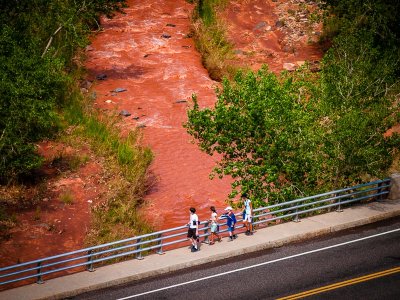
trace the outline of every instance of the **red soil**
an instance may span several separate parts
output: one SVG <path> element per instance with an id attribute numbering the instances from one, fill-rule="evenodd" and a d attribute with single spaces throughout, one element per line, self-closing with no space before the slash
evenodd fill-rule
<path id="1" fill-rule="evenodd" d="M 41 175 L 44 179 L 45 191 L 39 193 L 34 189 L 28 189 L 28 193 L 37 194 L 42 196 L 36 208 L 27 208 L 22 211 L 15 212 L 17 216 L 17 226 L 10 231 L 11 239 L 1 241 L 0 256 L 0 267 L 16 264 L 83 248 L 85 237 L 90 227 L 90 206 L 98 203 L 105 188 L 102 182 L 102 162 L 96 161 L 94 156 L 85 148 L 77 150 L 50 142 L 44 142 L 39 145 L 39 151 L 47 160 Z M 84 163 L 76 172 L 59 172 L 64 166 L 50 163 L 55 157 L 59 157 L 61 152 L 64 159 L 75 155 L 88 158 L 88 162 Z M 1 285 L 0 290 L 6 288 Z M 26 283 L 34 282 L 30 280 Z"/>
<path id="2" fill-rule="evenodd" d="M 189 206 L 197 207 L 201 221 L 209 217 L 209 205 L 215 205 L 220 211 L 224 208 L 231 180 L 227 178 L 210 180 L 209 175 L 217 158 L 208 156 L 200 151 L 182 126 L 187 119 L 186 113 L 192 94 L 197 94 L 201 107 L 211 107 L 215 101 L 214 87 L 217 83 L 211 80 L 201 63 L 201 57 L 195 48 L 193 40 L 186 35 L 190 32 L 190 15 L 194 7 L 183 0 L 129 0 L 126 14 L 121 14 L 112 19 L 103 19 L 102 24 L 104 30 L 93 37 L 91 46 L 87 50 L 88 80 L 94 80 L 98 74 L 108 75 L 105 80 L 95 82 L 91 89 L 97 95 L 96 106 L 107 111 L 127 110 L 132 115 L 122 120 L 122 129 L 126 131 L 136 127 L 143 127 L 144 144 L 149 146 L 156 156 L 150 170 L 158 180 L 145 199 L 145 204 L 141 211 L 144 217 L 158 229 L 182 225 L 187 222 Z M 90 207 L 101 197 L 104 186 L 101 179 L 101 163 L 90 160 L 75 172 L 63 174 L 61 178 L 50 174 L 47 182 L 48 196 L 40 202 L 40 213 L 34 210 L 18 213 L 18 226 L 12 230 L 10 240 L 1 242 L 0 267 L 82 248 L 84 238 L 90 225 Z M 307 38 L 276 26 L 276 22 L 288 8 L 284 2 L 249 0 L 245 1 L 233 1 L 226 12 L 229 36 L 238 51 L 237 57 L 241 64 L 250 66 L 255 69 L 265 62 L 275 72 L 282 70 L 285 62 L 299 63 L 305 60 L 318 60 L 322 53 L 315 47 L 307 43 Z M 74 198 L 72 205 L 64 204 L 59 196 L 69 190 Z M 41 152 L 49 157 L 56 146 L 45 142 L 41 147 Z M 117 93 L 109 92 L 119 87 L 128 91 Z"/>
<path id="3" fill-rule="evenodd" d="M 253 70 L 257 70 L 264 64 L 268 65 L 269 69 L 274 72 L 278 73 L 285 69 L 293 69 L 301 65 L 306 61 L 313 63 L 319 61 L 323 54 L 317 43 L 318 36 L 321 32 L 321 23 L 313 23 L 307 20 L 309 15 L 317 9 L 314 2 L 302 0 L 280 1 L 250 0 L 252 1 L 232 1 L 223 15 L 228 29 L 228 35 L 235 48 L 236 55 L 235 62 L 240 65 L 249 67 Z"/>

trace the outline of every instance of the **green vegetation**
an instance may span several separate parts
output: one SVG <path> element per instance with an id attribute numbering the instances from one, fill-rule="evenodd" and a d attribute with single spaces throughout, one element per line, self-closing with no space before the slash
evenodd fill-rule
<path id="1" fill-rule="evenodd" d="M 34 173 L 43 163 L 43 159 L 36 151 L 36 143 L 46 138 L 55 139 L 75 147 L 85 144 L 105 162 L 105 181 L 109 186 L 100 205 L 94 208 L 93 230 L 89 235 L 88 241 L 95 244 L 150 230 L 136 217 L 136 207 L 140 202 L 146 188 L 147 169 L 152 159 L 150 150 L 139 146 L 140 132 L 133 131 L 122 137 L 116 126 L 118 120 L 100 115 L 91 108 L 91 102 L 81 96 L 77 83 L 81 80 L 82 72 L 80 65 L 82 58 L 81 49 L 87 45 L 89 35 L 95 30 L 100 29 L 99 19 L 102 14 L 111 17 L 114 12 L 121 12 L 125 6 L 125 0 L 95 0 L 85 1 L 63 0 L 12 0 L 1 2 L 0 7 L 0 138 L 0 203 L 6 207 L 5 211 L 36 207 L 35 217 L 40 218 L 40 207 L 36 205 L 43 199 L 42 182 L 37 182 Z M 89 157 L 65 156 L 61 155 L 58 159 L 64 170 L 73 172 L 88 161 Z M 70 193 L 65 193 L 60 196 L 63 203 L 73 204 L 74 196 Z M 5 231 L 9 229 L 10 221 L 1 219 Z M 36 185 L 28 187 L 24 185 L 27 181 Z"/>
<path id="2" fill-rule="evenodd" d="M 208 71 L 211 78 L 218 81 L 222 80 L 223 76 L 233 76 L 236 71 L 235 67 L 229 65 L 227 61 L 233 58 L 232 47 L 225 34 L 225 25 L 218 16 L 218 13 L 222 11 L 229 1 L 226 0 L 195 0 L 196 6 L 192 19 L 192 28 L 197 50 L 201 53 L 203 64 Z"/>
<path id="3" fill-rule="evenodd" d="M 58 0 L 49 1 L 41 0 L 26 0 L 20 1 L 13 0 L 0 2 L 0 96 L 1 100 L 0 111 L 0 182 L 9 183 L 19 179 L 21 175 L 27 175 L 42 164 L 42 159 L 35 151 L 35 142 L 47 137 L 53 137 L 61 127 L 60 109 L 68 105 L 69 97 L 77 69 L 74 60 L 78 48 L 85 46 L 88 42 L 87 37 L 93 27 L 98 26 L 98 19 L 101 14 L 110 14 L 114 11 L 122 8 L 125 0 L 96 0 L 88 1 Z"/>
<path id="4" fill-rule="evenodd" d="M 67 205 L 70 205 L 74 203 L 74 198 L 72 193 L 71 190 L 67 190 L 62 193 L 61 193 L 60 197 L 60 201 Z"/>
<path id="5" fill-rule="evenodd" d="M 194 108 L 188 111 L 189 120 L 186 125 L 188 132 L 197 139 L 201 149 L 209 154 L 219 153 L 222 157 L 211 176 L 233 176 L 231 198 L 241 191 L 249 192 L 258 205 L 273 203 L 334 189 L 385 176 L 398 155 L 399 135 L 385 137 L 384 133 L 400 121 L 398 94 L 400 89 L 399 72 L 400 53 L 399 16 L 393 13 L 399 9 L 399 4 L 382 1 L 328 1 L 329 19 L 325 20 L 326 31 L 332 46 L 323 58 L 322 70 L 318 76 L 310 73 L 306 67 L 293 73 L 284 73 L 277 77 L 265 68 L 256 73 L 237 74 L 232 82 L 224 79 L 222 89 L 217 91 L 218 100 L 213 109 L 200 109 L 194 96 Z M 329 25 L 340 23 L 334 31 Z"/>
<path id="6" fill-rule="evenodd" d="M 107 186 L 107 194 L 103 202 L 92 209 L 93 215 L 91 230 L 86 239 L 86 244 L 91 245 L 100 244 L 132 236 L 137 234 L 150 232 L 151 228 L 137 216 L 136 207 L 140 205 L 145 192 L 148 187 L 148 169 L 153 157 L 152 152 L 147 148 L 140 147 L 140 131 L 131 131 L 123 137 L 116 126 L 118 119 L 92 112 L 90 115 L 83 113 L 78 104 L 67 109 L 66 114 L 74 125 L 69 136 L 65 137 L 64 141 L 70 144 L 78 144 L 82 138 L 90 143 L 91 149 L 100 157 L 104 158 L 105 173 L 108 178 L 104 181 Z"/>

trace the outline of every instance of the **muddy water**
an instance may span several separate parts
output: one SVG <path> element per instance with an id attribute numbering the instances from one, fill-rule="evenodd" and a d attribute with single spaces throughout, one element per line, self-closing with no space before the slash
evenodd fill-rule
<path id="1" fill-rule="evenodd" d="M 210 180 L 208 176 L 215 164 L 215 158 L 202 153 L 192 141 L 182 125 L 187 119 L 186 113 L 192 94 L 197 94 L 200 106 L 209 107 L 213 105 L 216 99 L 213 88 L 217 83 L 211 80 L 202 65 L 200 56 L 195 49 L 193 40 L 186 35 L 190 32 L 190 16 L 194 6 L 183 0 L 129 0 L 126 14 L 118 15 L 112 19 L 104 19 L 102 23 L 104 30 L 95 36 L 88 50 L 87 68 L 92 79 L 101 74 L 107 75 L 106 79 L 96 81 L 93 89 L 97 95 L 96 105 L 103 109 L 118 112 L 124 110 L 132 114 L 122 120 L 123 130 L 141 127 L 144 135 L 144 144 L 150 147 L 156 156 L 150 169 L 157 181 L 145 199 L 147 203 L 141 211 L 144 217 L 157 228 L 164 228 L 182 225 L 187 222 L 189 206 L 197 207 L 201 219 L 209 218 L 209 205 L 214 205 L 220 210 L 224 208 L 226 199 L 230 189 L 230 178 Z M 268 64 L 271 70 L 277 73 L 283 69 L 285 63 L 300 65 L 306 60 L 312 61 L 320 59 L 322 53 L 309 41 L 315 38 L 304 33 L 318 30 L 316 26 L 305 28 L 306 22 L 298 23 L 286 12 L 290 9 L 298 9 L 298 5 L 292 1 L 284 1 L 277 3 L 273 1 L 251 0 L 249 1 L 232 1 L 223 16 L 227 21 L 228 37 L 232 42 L 237 55 L 235 63 L 257 69 L 263 64 Z M 287 25 L 284 31 L 276 22 L 285 17 Z M 116 93 L 109 92 L 117 88 L 123 88 L 127 91 Z"/>
<path id="2" fill-rule="evenodd" d="M 214 164 L 214 158 L 202 153 L 195 144 L 191 143 L 191 138 L 181 125 L 187 120 L 186 111 L 193 93 L 198 94 L 200 106 L 212 106 L 216 99 L 214 91 L 215 82 L 211 80 L 201 63 L 201 58 L 195 49 L 193 40 L 187 37 L 190 25 L 189 16 L 194 7 L 183 0 L 142 0 L 128 2 L 129 7 L 124 15 L 119 15 L 112 19 L 104 19 L 102 23 L 104 30 L 94 38 L 87 54 L 88 58 L 86 66 L 92 79 L 101 74 L 108 75 L 105 80 L 95 82 L 93 89 L 97 93 L 96 105 L 103 109 L 119 111 L 126 110 L 132 115 L 122 119 L 124 129 L 143 127 L 144 144 L 149 146 L 155 155 L 151 170 L 157 181 L 145 199 L 146 204 L 142 211 L 146 218 L 157 228 L 164 228 L 182 225 L 187 222 L 189 206 L 197 207 L 201 220 L 209 216 L 209 206 L 214 205 L 219 208 L 224 208 L 226 197 L 230 190 L 230 180 L 209 179 L 209 174 Z M 128 90 L 117 94 L 109 92 L 119 87 Z"/>

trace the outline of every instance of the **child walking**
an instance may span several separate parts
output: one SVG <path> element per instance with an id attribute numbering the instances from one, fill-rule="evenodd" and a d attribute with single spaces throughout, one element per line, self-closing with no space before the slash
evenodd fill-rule
<path id="1" fill-rule="evenodd" d="M 229 238 L 228 242 L 232 241 L 238 237 L 236 236 L 238 235 L 234 234 L 235 225 L 237 221 L 236 220 L 235 213 L 234 215 L 233 210 L 231 206 L 229 206 L 224 210 L 228 212 L 221 216 L 221 218 L 226 218 L 227 220 L 227 225 L 229 234 Z"/>
<path id="2" fill-rule="evenodd" d="M 210 236 L 211 241 L 210 241 L 209 245 L 213 245 L 214 243 L 214 238 L 217 237 L 219 243 L 221 240 L 221 238 L 218 233 L 218 232 L 217 213 L 215 207 L 213 206 L 210 207 L 211 212 L 211 216 L 210 220 L 211 224 L 211 238 Z"/>

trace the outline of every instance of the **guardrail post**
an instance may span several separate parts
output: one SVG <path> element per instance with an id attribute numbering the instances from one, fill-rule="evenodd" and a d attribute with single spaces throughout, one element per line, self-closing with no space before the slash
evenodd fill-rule
<path id="1" fill-rule="evenodd" d="M 45 282 L 42 280 L 41 269 L 41 262 L 38 262 L 37 267 L 38 267 L 37 272 L 38 275 L 36 283 L 38 284 L 42 284 Z"/>
<path id="2" fill-rule="evenodd" d="M 336 212 L 343 212 L 342 208 L 341 207 L 341 198 L 339 198 L 338 201 L 338 209 L 337 207 Z M 335 198 L 336 197 L 339 195 L 335 194 Z"/>
<path id="3" fill-rule="evenodd" d="M 298 208 L 296 208 L 296 212 L 295 210 L 296 214 L 295 217 L 293 221 L 296 222 L 300 222 L 298 211 Z"/>
<path id="4" fill-rule="evenodd" d="M 209 244 L 209 236 L 208 231 L 209 221 L 206 221 L 205 225 L 204 223 L 204 235 L 205 233 L 204 241 L 202 242 Z"/>
<path id="5" fill-rule="evenodd" d="M 136 253 L 136 257 L 135 258 L 139 260 L 145 259 L 142 257 L 142 255 L 141 251 Z M 136 250 L 140 250 L 141 246 L 142 245 L 137 245 Z M 139 244 L 141 241 L 140 237 L 139 239 L 138 239 L 135 241 Z"/>
<path id="6" fill-rule="evenodd" d="M 156 251 L 156 253 L 161 255 L 166 253 L 164 251 L 163 253 L 162 246 L 162 241 L 161 237 L 162 239 L 162 234 L 160 234 L 159 233 L 158 238 L 160 238 L 159 245 L 159 247 L 160 245 L 159 250 Z"/>
<path id="7" fill-rule="evenodd" d="M 94 272 L 95 270 L 93 266 L 93 262 L 92 264 L 93 258 L 93 254 L 92 256 L 93 251 L 92 249 L 90 250 L 88 250 L 88 256 L 89 254 L 88 261 L 89 262 L 91 263 L 87 265 L 86 270 L 90 272 Z"/>
<path id="8" fill-rule="evenodd" d="M 377 201 L 379 201 L 383 200 L 382 194 L 379 194 L 382 192 L 382 188 L 381 188 L 383 184 L 384 183 L 380 182 L 378 184 L 378 188 L 376 194 L 377 192 L 378 197 L 377 195 Z"/>

